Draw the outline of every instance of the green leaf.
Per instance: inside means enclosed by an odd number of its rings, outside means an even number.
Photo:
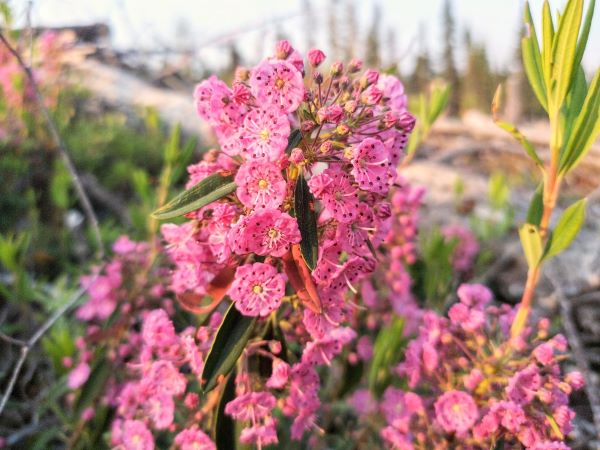
[[[312,271],[316,267],[318,255],[317,215],[315,209],[315,201],[313,196],[303,175],[300,174],[295,185],[294,206],[295,214],[298,224],[301,236],[300,246],[303,257],[308,267]]]
[[[587,200],[585,198],[578,201],[565,210],[554,228],[551,239],[547,243],[543,258],[548,259],[560,253],[569,247],[583,225],[585,218],[585,211]]]
[[[103,393],[108,379],[113,372],[111,366],[102,354],[97,360],[96,364],[93,368],[87,381],[82,388],[81,392],[75,404],[74,413],[76,417],[80,417],[84,410],[95,403]]]
[[[427,120],[429,127],[437,120],[441,113],[445,110],[449,100],[450,94],[450,84],[434,84],[432,87],[429,107],[428,109]]]
[[[227,176],[217,173],[209,176],[191,188],[183,192],[162,207],[152,213],[153,217],[160,220],[168,219],[180,216],[203,207],[235,191],[237,187],[232,176]]]
[[[541,260],[542,254],[542,240],[537,226],[532,224],[526,223],[519,230],[519,234],[521,242],[529,268],[534,268],[538,266]]]
[[[544,109],[548,111],[547,89],[543,74],[543,65],[537,35],[533,21],[530,8],[528,2],[526,2],[525,9],[525,17],[526,35],[522,38],[521,43],[522,55],[524,68],[531,86],[538,100]]]
[[[213,389],[220,378],[226,376],[233,368],[236,362],[242,353],[251,335],[254,325],[256,321],[256,317],[243,316],[235,307],[235,304],[232,303],[227,311],[206,359],[201,378],[203,391],[207,392]]]
[[[234,420],[229,415],[225,414],[225,406],[235,398],[235,371],[232,371],[228,378],[219,401],[216,412],[213,430],[213,438],[218,450],[236,450],[236,428]]]
[[[554,38],[552,53],[552,60],[557,63],[552,66],[551,89],[554,106],[558,112],[564,102],[572,82],[575,68],[575,55],[577,48],[577,41],[579,34],[583,11],[583,0],[570,0],[560,18],[558,28]]]
[[[552,55],[552,46],[555,33],[549,2],[545,0],[543,5],[542,22],[542,26],[543,46],[542,51],[543,69],[543,73],[546,84],[549,85],[551,76],[553,64]]]
[[[532,224],[539,227],[543,214],[543,183],[541,183],[536,190],[533,196],[528,209],[527,216],[527,223]]]
[[[291,132],[288,139],[288,144],[286,148],[285,153],[289,154],[293,148],[297,147],[300,142],[302,138],[302,134],[300,130],[296,129],[292,131]]]
[[[575,121],[567,143],[562,153],[561,157],[559,173],[564,174],[576,167],[584,156],[585,156],[600,133],[600,68],[596,73],[590,85],[583,105]]]
[[[503,129],[509,133],[521,143],[526,152],[536,165],[543,168],[543,162],[536,152],[534,147],[524,135],[514,125],[504,121],[498,120],[497,119],[496,123],[499,127]]]
[[[368,375],[368,385],[370,390],[375,396],[379,397],[390,383],[392,374],[391,369],[401,360],[406,341],[403,336],[404,322],[404,318],[395,318],[390,325],[381,329],[378,334],[373,347],[373,357]]]
[[[595,0],[590,0],[588,8],[577,46],[574,63],[575,67],[579,67],[582,61],[585,50],[587,43],[594,13],[595,5]]]
[[[563,155],[565,149],[565,145],[569,140],[574,127],[574,123],[582,110],[588,90],[587,83],[584,70],[580,65],[576,72],[573,84],[566,100],[565,108],[563,108],[564,119],[564,123],[562,127],[562,135],[563,145],[561,149],[561,160],[564,156]]]

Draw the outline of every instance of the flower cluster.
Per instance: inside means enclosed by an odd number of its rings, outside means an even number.
[[[0,141],[7,141],[13,143],[19,143],[32,130],[27,130],[27,122],[31,120],[28,116],[35,102],[34,91],[23,70],[5,45],[1,45],[0,53]],[[58,82],[61,62],[60,53],[69,43],[69,37],[49,31],[45,31],[28,46],[32,54],[26,58],[32,61],[32,70],[39,88],[43,91],[46,106],[52,108],[56,104],[61,87]]]
[[[397,369],[398,374],[405,377],[412,392],[405,392],[390,386],[383,397],[384,414],[389,425],[380,431],[383,439],[395,448],[405,449],[420,448],[450,448],[453,441],[458,440],[467,447],[477,449],[491,448],[501,440],[508,446],[518,445],[533,449],[554,448],[568,448],[561,442],[571,430],[571,423],[574,413],[568,406],[569,393],[583,386],[583,377],[576,371],[563,376],[559,365],[567,346],[565,338],[561,335],[548,338],[549,321],[541,319],[535,329],[530,328],[519,338],[510,339],[510,328],[514,315],[514,309],[506,305],[499,307],[488,305],[492,297],[490,291],[480,285],[461,285],[458,291],[460,302],[451,307],[446,318],[431,312],[426,312],[418,335],[407,347],[405,359]]]
[[[472,268],[475,258],[479,251],[479,244],[476,238],[470,229],[456,224],[444,226],[441,232],[447,241],[456,240],[456,246],[454,249],[452,256],[452,265],[455,271],[462,274],[469,272]]]
[[[421,196],[406,187],[393,203],[388,200],[399,180],[396,168],[415,121],[406,108],[407,100],[400,80],[371,69],[363,71],[360,60],[352,60],[347,66],[335,61],[326,72],[319,69],[326,56],[318,49],[308,53],[308,66],[286,40],[277,44],[275,54],[251,69],[239,69],[231,87],[213,76],[199,84],[194,92],[198,115],[213,127],[221,149],[208,151],[201,162],[188,168],[191,188],[213,174],[233,177],[236,191],[186,216],[191,219],[181,225],[167,224],[161,228],[168,252],[175,265],[171,287],[186,308],[194,310],[189,300],[212,296],[211,310],[217,307],[222,296],[213,296],[216,286],[226,286],[226,293],[241,314],[262,319],[272,316],[286,321],[285,338],[301,345],[296,353],[285,355],[260,347],[261,341],[251,341],[242,358],[242,368],[258,355],[272,359],[272,376],[259,391],[251,371],[238,372],[238,397],[227,405],[225,412],[238,420],[251,423],[242,431],[242,441],[260,446],[277,442],[272,411],[275,401],[269,389],[282,397],[282,413],[293,418],[292,437],[300,440],[305,430],[316,426],[320,382],[315,367],[328,364],[357,336],[354,330],[343,326],[351,307],[348,298],[377,267],[376,250],[393,233],[393,209],[405,209],[407,223]],[[309,213],[315,216],[317,254],[314,267],[299,243],[311,239],[295,217]],[[414,230],[409,223],[403,225],[405,239],[396,243],[402,254],[394,257],[405,262],[414,259]],[[305,186],[304,204],[297,197],[298,187]]]
[[[146,312],[141,331],[141,346],[137,355],[129,364],[129,379],[118,387],[112,406],[116,408],[116,417],[112,423],[111,445],[130,449],[155,449],[155,440],[153,434],[165,430],[173,434],[173,441],[177,450],[193,449],[214,450],[215,446],[209,436],[198,427],[208,413],[200,407],[199,395],[194,392],[188,392],[188,383],[199,382],[203,367],[203,356],[210,346],[209,338],[220,318],[215,314],[208,327],[201,327],[196,330],[190,327],[177,334],[173,324],[163,308]],[[178,420],[174,421],[177,413]]]

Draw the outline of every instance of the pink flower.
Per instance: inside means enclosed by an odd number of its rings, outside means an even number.
[[[156,429],[166,429],[173,423],[175,407],[172,396],[165,394],[158,394],[160,395],[153,396],[145,400],[144,405],[144,409],[147,415],[152,421],[153,424]]]
[[[232,135],[237,129],[241,123],[243,115],[247,110],[233,101],[232,100],[232,92],[226,84],[215,76],[211,76],[209,79],[205,80],[196,86],[194,94],[195,103],[197,111],[200,117],[208,121],[214,128],[219,138],[224,139]]]
[[[286,182],[283,178],[279,169],[275,164],[264,161],[249,161],[240,166],[235,178],[235,183],[238,185],[236,193],[240,201],[248,208],[278,208],[282,203],[285,197],[286,191]]]
[[[252,215],[242,217],[232,228],[229,235],[231,244],[235,252],[241,255],[249,253],[255,253],[262,256],[270,255],[277,257],[281,257],[288,252],[292,244],[299,243],[301,238],[297,223],[289,214],[273,209],[268,209],[254,212]]]
[[[340,327],[330,331],[323,337],[308,343],[305,348],[302,357],[302,361],[313,365],[330,364],[333,357],[338,355],[342,350],[344,346],[356,337],[356,332],[350,328]]]
[[[273,389],[282,389],[288,381],[289,377],[290,367],[287,363],[280,359],[274,359],[272,369],[272,374],[270,378],[266,381],[266,386]]]
[[[245,421],[253,421],[270,416],[276,403],[275,397],[269,392],[258,391],[254,392],[250,392],[240,395],[236,398],[228,403],[225,408],[225,412],[236,420]]]
[[[90,366],[86,362],[81,362],[69,373],[68,378],[67,384],[70,389],[77,389],[83,385],[88,379],[91,372]]]
[[[357,145],[352,147],[352,164],[353,168],[351,172],[361,189],[377,193],[384,194],[388,191],[390,182],[395,178],[395,170],[391,165],[388,152],[384,145],[380,140],[372,138],[366,138]]]
[[[474,391],[482,380],[484,379],[483,373],[478,369],[476,368],[471,370],[463,379],[463,383],[466,389],[470,391]]]
[[[474,400],[468,393],[461,391],[451,390],[440,396],[435,403],[435,408],[436,418],[438,422],[447,433],[455,432],[459,434],[465,433],[471,429],[479,417],[479,412]]]
[[[519,405],[525,405],[530,403],[535,396],[536,392],[542,386],[542,380],[538,369],[535,365],[531,364],[524,369],[519,371],[513,376],[509,380],[506,390],[509,399]]]
[[[174,442],[179,450],[215,450],[216,446],[209,437],[209,436],[195,426],[191,426],[193,427],[184,429],[175,436]]]
[[[583,388],[585,384],[585,380],[581,372],[577,371],[572,371],[574,372],[570,372],[566,375],[565,380],[573,389],[577,390]]]
[[[123,424],[122,438],[123,442],[123,446],[125,450],[153,450],[155,447],[153,437],[151,433],[143,422],[138,420],[126,420]]]
[[[476,309],[470,309],[462,303],[457,303],[452,306],[448,312],[448,315],[452,322],[461,327],[468,332],[474,332],[480,329],[485,323],[485,314],[482,310]]]
[[[290,132],[290,125],[287,116],[275,108],[254,108],[244,118],[242,127],[237,138],[233,140],[231,145],[235,148],[239,145],[239,150],[246,158],[255,159],[265,159],[273,162],[279,159],[287,146]]]
[[[452,256],[452,263],[455,270],[461,272],[466,272],[470,270],[473,264],[475,257],[479,251],[479,245],[475,236],[469,229],[459,225],[447,225],[442,230],[443,235],[449,240],[455,239],[457,243]]]
[[[211,215],[206,224],[206,231],[208,235],[208,246],[218,264],[225,263],[229,258],[231,254],[231,246],[228,240],[228,236],[231,225],[238,216],[239,212],[237,207],[228,203],[216,203],[211,206]]]
[[[235,302],[236,308],[243,314],[249,316],[258,316],[265,317],[278,308],[285,293],[285,287],[286,281],[284,276],[278,273],[276,268],[271,265],[263,263],[256,263],[243,265],[238,267],[235,274],[235,278],[228,293]]]
[[[328,213],[340,222],[345,223],[351,222],[356,218],[357,210],[359,206],[358,195],[356,188],[352,186],[350,176],[338,167],[334,166],[327,169],[320,174],[312,177],[308,182],[309,188],[316,198],[320,200]]]
[[[167,348],[177,343],[178,339],[175,333],[174,327],[166,312],[162,309],[157,309],[148,313],[144,319],[142,327],[142,338],[146,346],[160,348]]]
[[[377,83],[377,87],[383,92],[383,96],[387,99],[386,105],[390,107],[392,112],[399,113],[406,112],[407,100],[403,84],[399,79],[392,75],[383,74],[379,76]]]
[[[498,415],[501,425],[509,431],[513,433],[517,433],[522,425],[526,420],[525,413],[521,406],[511,401],[501,401],[493,406],[491,411]]]
[[[301,74],[295,66],[286,61],[269,62],[265,61],[258,66],[252,71],[250,82],[252,92],[259,102],[275,106],[285,113],[290,113],[297,109],[304,97],[304,84]]]
[[[324,61],[326,56],[325,56],[324,52],[319,49],[314,48],[314,49],[309,50],[308,54],[308,58],[309,62],[313,67],[317,67]]]
[[[357,389],[353,394],[348,401],[349,406],[353,408],[360,416],[365,415],[373,413],[377,410],[377,401],[373,397],[368,389]]]
[[[542,343],[536,347],[533,351],[533,355],[541,365],[547,365],[551,364],[554,360],[554,350],[552,346],[548,343]]]
[[[339,292],[331,289],[323,289],[318,292],[322,305],[322,311],[319,315],[308,308],[304,309],[303,322],[307,330],[314,339],[320,338],[326,335],[329,331],[338,326],[345,316],[344,305],[343,299]]]
[[[462,303],[470,307],[482,308],[491,302],[492,298],[492,293],[488,288],[480,284],[461,284],[457,290],[457,294],[461,302]]]

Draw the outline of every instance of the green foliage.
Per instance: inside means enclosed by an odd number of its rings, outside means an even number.
[[[374,343],[373,352],[373,357],[368,374],[368,385],[370,390],[376,397],[380,397],[391,382],[393,374],[391,372],[402,359],[407,342],[407,339],[403,336],[404,324],[404,319],[399,317],[395,317],[390,325],[381,328]]]
[[[438,228],[434,228],[427,233],[421,233],[419,242],[420,258],[412,268],[412,277],[415,283],[415,290],[417,293],[417,297],[425,300],[427,307],[441,311],[449,294],[453,291],[455,282],[454,277],[456,275],[451,263],[453,253],[458,243],[458,239],[447,239]]]
[[[180,216],[192,211],[199,209],[235,191],[237,187],[231,175],[223,175],[216,173],[205,178],[200,182],[191,188],[181,193],[169,202],[152,213],[153,217],[160,220],[165,220]]]
[[[444,83],[436,82],[430,85],[428,93],[420,93],[419,98],[418,107],[415,114],[417,121],[406,148],[406,157],[409,161],[413,157],[419,147],[429,134],[430,129],[447,107],[450,95],[450,86]]]
[[[565,250],[572,242],[583,225],[585,218],[585,210],[588,199],[581,199],[566,209],[558,221],[551,235],[546,244],[544,252],[543,259],[549,259]]]
[[[203,391],[207,392],[213,389],[222,378],[228,375],[234,367],[238,359],[242,353],[250,337],[256,321],[256,317],[243,316],[236,308],[234,303],[232,303],[226,313],[220,326],[210,350],[206,358],[201,378]]]
[[[519,228],[519,235],[529,269],[534,269],[540,264],[543,251],[542,236],[541,238],[540,232],[537,226],[530,224],[525,224]]]
[[[303,175],[300,174],[296,182],[294,198],[294,210],[301,236],[301,240],[300,244],[303,257],[309,269],[312,270],[316,267],[318,256],[317,214],[315,208],[315,200]]]
[[[494,172],[490,178],[488,186],[488,204],[489,212],[485,216],[474,214],[470,219],[470,227],[477,236],[480,241],[486,242],[503,236],[509,231],[513,224],[514,218],[514,210],[510,203],[510,192],[509,183],[506,177],[500,172]]]

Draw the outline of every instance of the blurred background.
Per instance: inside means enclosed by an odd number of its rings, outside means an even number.
[[[125,232],[137,241],[155,238],[159,225],[148,217],[158,203],[180,191],[187,178],[186,168],[216,143],[210,129],[198,119],[191,99],[195,84],[214,73],[229,82],[237,65],[251,66],[273,52],[276,41],[287,38],[302,54],[315,46],[327,53],[327,63],[361,57],[367,66],[400,76],[408,93],[410,108],[419,118],[419,109],[441,85],[449,87],[448,102],[440,118],[427,130],[412,163],[401,172],[411,183],[428,188],[421,219],[424,227],[420,250],[425,266],[440,263],[432,243],[435,227],[465,226],[483,246],[470,277],[489,283],[501,301],[516,303],[521,297],[526,271],[515,227],[525,219],[528,202],[538,182],[533,167],[516,140],[495,125],[490,112],[496,86],[503,84],[504,92],[499,113],[505,120],[518,125],[542,155],[548,155],[548,123],[524,76],[519,49],[524,1],[440,0],[401,1],[397,0],[214,0],[0,0],[0,24],[14,46],[22,52],[35,71],[46,103],[80,173],[83,184],[100,219],[101,238],[107,246]],[[57,148],[12,56],[0,47],[0,261],[0,332],[24,340],[48,315],[64,305],[77,286],[79,275],[88,272],[96,246]],[[78,425],[61,412],[61,398],[66,394],[64,358],[76,353],[75,337],[82,334],[84,326],[66,315],[54,326],[27,360],[6,413],[0,420],[0,435],[11,448],[63,448]],[[572,313],[593,370],[600,374],[600,145],[597,141],[584,163],[566,180],[563,206],[584,195],[590,199],[585,229],[551,271],[568,296],[580,299]],[[589,76],[600,64],[600,14],[595,14],[583,67]],[[20,348],[0,339],[0,388],[4,389]],[[541,282],[539,308],[559,322],[559,306],[548,279]],[[580,436],[583,443],[594,430],[587,400],[582,399]],[[435,280],[443,289],[435,294],[443,300],[459,280]],[[531,0],[532,12],[541,12],[542,0]],[[565,0],[551,1],[553,9],[563,8]]]

